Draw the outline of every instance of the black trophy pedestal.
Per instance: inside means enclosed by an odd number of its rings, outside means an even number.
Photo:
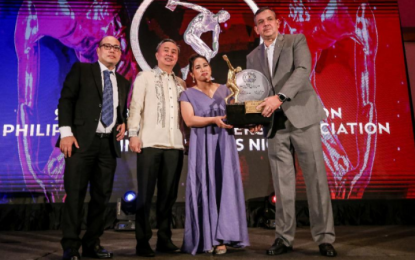
[[[243,104],[228,104],[230,105],[226,105],[226,112],[227,118],[226,116],[227,121],[226,123],[235,127],[244,127],[252,125],[267,125],[271,123],[272,117],[265,117],[260,113],[245,113],[245,105]]]

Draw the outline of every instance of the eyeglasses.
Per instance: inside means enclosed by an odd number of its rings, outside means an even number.
[[[102,47],[106,50],[109,50],[114,49],[115,52],[121,52],[121,47],[117,45],[105,44],[101,44],[100,47]]]

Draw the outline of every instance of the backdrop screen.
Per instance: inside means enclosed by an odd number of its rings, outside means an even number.
[[[266,5],[274,9],[281,21],[280,34],[304,33],[312,56],[312,71],[310,79],[329,117],[321,123],[323,150],[332,198],[341,199],[415,198],[415,161],[413,127],[397,2],[393,1],[348,0],[226,1],[212,1],[192,0],[170,1],[147,0],[89,1],[60,0],[48,1],[0,1],[0,44],[2,51],[0,118],[0,193],[22,192],[48,194],[53,202],[60,202],[64,199],[63,178],[65,164],[63,156],[55,146],[58,136],[57,105],[64,79],[75,61],[93,62],[97,60],[96,50],[99,40],[106,35],[115,35],[122,42],[123,56],[117,70],[132,82],[138,72],[156,66],[155,49],[160,39],[173,38],[181,45],[180,59],[174,71],[191,85],[186,67],[189,56],[196,52],[211,56],[213,75],[217,83],[225,83],[228,67],[220,56],[227,54],[233,65],[245,67],[247,54],[261,43],[254,29],[253,14],[259,7]],[[272,192],[272,183],[267,154],[267,140],[260,134],[251,134],[245,129],[235,129],[236,144],[239,152],[241,169],[246,199],[266,196]],[[128,190],[134,190],[136,186],[136,156],[128,150],[128,138],[122,140],[123,156],[119,159],[115,178],[112,202]],[[219,24],[220,30],[215,32],[209,24],[199,27],[194,24],[197,19],[212,17],[222,10],[229,12],[231,19]],[[297,167],[297,199],[305,199],[305,186],[301,170]],[[183,201],[187,167],[183,168],[178,201]],[[190,32],[193,40],[186,40],[185,34]],[[4,195],[2,203],[10,202]]]

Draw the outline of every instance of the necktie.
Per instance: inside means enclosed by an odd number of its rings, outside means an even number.
[[[104,84],[103,99],[103,103],[101,119],[105,127],[107,127],[112,124],[113,120],[113,89],[112,84],[110,79],[110,75],[111,71],[106,70],[104,72],[103,70],[104,76]]]

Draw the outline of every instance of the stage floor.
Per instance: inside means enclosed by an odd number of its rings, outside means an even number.
[[[334,245],[338,253],[337,259],[355,258],[362,259],[415,259],[415,226],[336,226],[337,241]],[[317,246],[311,239],[309,227],[301,227],[297,229],[294,252],[278,256],[265,256],[265,250],[272,244],[274,237],[274,231],[260,228],[249,228],[251,246],[244,249],[228,249],[227,255],[215,256],[208,254],[201,254],[194,257],[187,254],[157,254],[154,259],[252,259],[269,259],[273,258],[284,259],[295,259],[312,257],[314,259],[328,259],[319,255]],[[45,259],[56,260],[61,259],[62,253],[59,242],[61,231],[33,231],[29,232],[15,231],[13,232],[0,232],[0,259],[14,260],[33,259]],[[114,253],[114,259],[126,260],[139,258],[135,255],[135,238],[133,232],[116,232],[112,230],[107,230],[101,240],[103,246]],[[173,234],[173,240],[178,247],[182,244],[183,229],[174,229]],[[154,248],[156,243],[156,230],[153,230],[154,235],[150,242]]]

